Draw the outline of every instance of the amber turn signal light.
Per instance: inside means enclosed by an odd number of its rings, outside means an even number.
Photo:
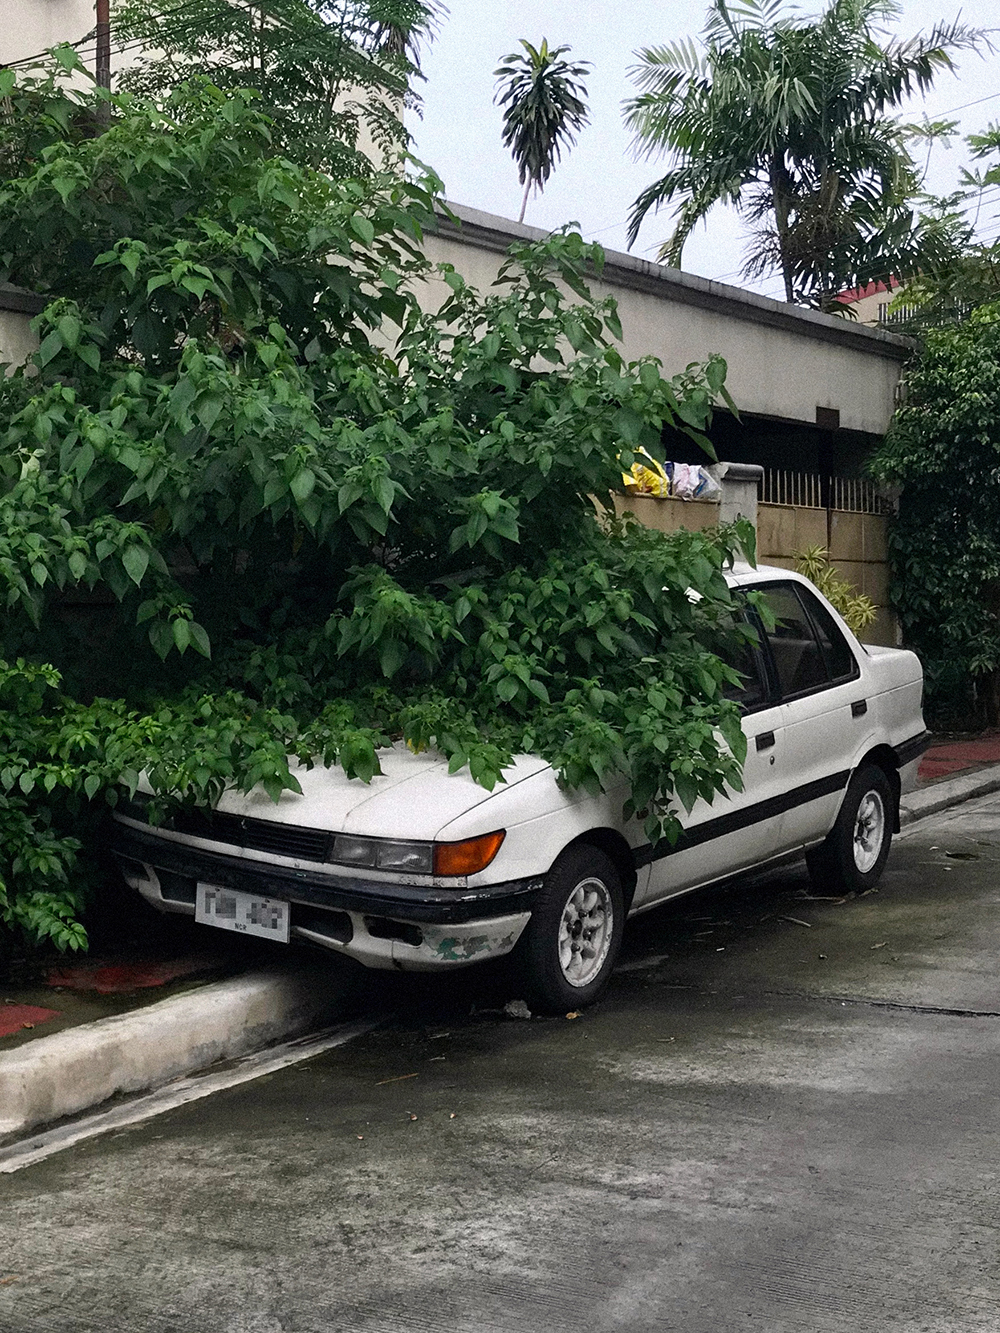
[[[505,837],[505,831],[501,830],[474,839],[449,843],[435,843],[433,850],[433,871],[436,876],[464,876],[476,873],[486,868],[495,857]]]

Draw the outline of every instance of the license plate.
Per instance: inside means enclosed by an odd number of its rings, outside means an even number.
[[[281,900],[251,894],[205,883],[197,883],[195,921],[240,933],[257,936],[288,943],[290,922],[289,904]]]

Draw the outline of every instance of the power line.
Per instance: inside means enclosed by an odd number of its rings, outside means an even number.
[[[947,109],[937,114],[948,115],[954,112],[966,109],[1000,97],[1000,91],[983,97],[962,105]]]

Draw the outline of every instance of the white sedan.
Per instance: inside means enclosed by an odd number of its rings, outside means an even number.
[[[263,791],[225,794],[216,811],[179,814],[162,826],[148,823],[140,799],[116,811],[115,850],[128,882],[162,911],[192,914],[200,922],[286,942],[293,936],[346,954],[371,967],[421,971],[451,968],[514,953],[527,995],[537,1007],[556,1011],[579,1008],[599,996],[614,966],[626,919],[681,894],[770,861],[804,852],[814,878],[840,891],[862,891],[876,882],[888,856],[901,793],[911,789],[927,738],[921,713],[922,673],[918,658],[906,650],[863,646],[808,581],[783,569],[739,566],[727,577],[734,588],[760,591],[775,614],[774,630],[756,620],[760,644],[736,664],[744,679],[737,697],[748,742],[743,789],[681,815],[683,834],[675,844],[649,845],[639,819],[623,820],[620,789],[597,796],[561,789],[550,766],[540,758],[521,755],[492,794],[432,753],[413,754],[402,744],[379,754],[383,773],[367,785],[333,767],[296,771],[303,793],[284,792],[276,805]]]

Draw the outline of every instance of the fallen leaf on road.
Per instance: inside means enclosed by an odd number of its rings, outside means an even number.
[[[35,1024],[31,1022],[26,1022],[22,1024],[22,1028],[25,1029],[30,1030],[34,1028]]]
[[[453,1112],[449,1114],[449,1119],[452,1119],[456,1118],[456,1113]]]
[[[402,1076],[398,1076],[377,1082],[375,1086],[381,1086],[398,1081],[404,1081],[418,1076],[417,1072]]]
[[[415,1114],[411,1113],[409,1117],[410,1121],[416,1121],[419,1117]]]
[[[779,920],[790,922],[807,928],[811,928],[812,923],[807,922],[798,918],[787,916],[779,916]]]
[[[870,948],[873,950],[877,950],[886,947],[887,941],[883,941],[875,944]]]
[[[10,1275],[10,1276],[0,1279],[0,1287],[7,1286],[19,1280],[20,1275]]]
[[[817,957],[821,960],[825,960],[829,957],[825,954],[820,953]]]
[[[571,1011],[566,1014],[566,1019],[571,1020],[576,1019],[580,1017],[580,1011]]]

